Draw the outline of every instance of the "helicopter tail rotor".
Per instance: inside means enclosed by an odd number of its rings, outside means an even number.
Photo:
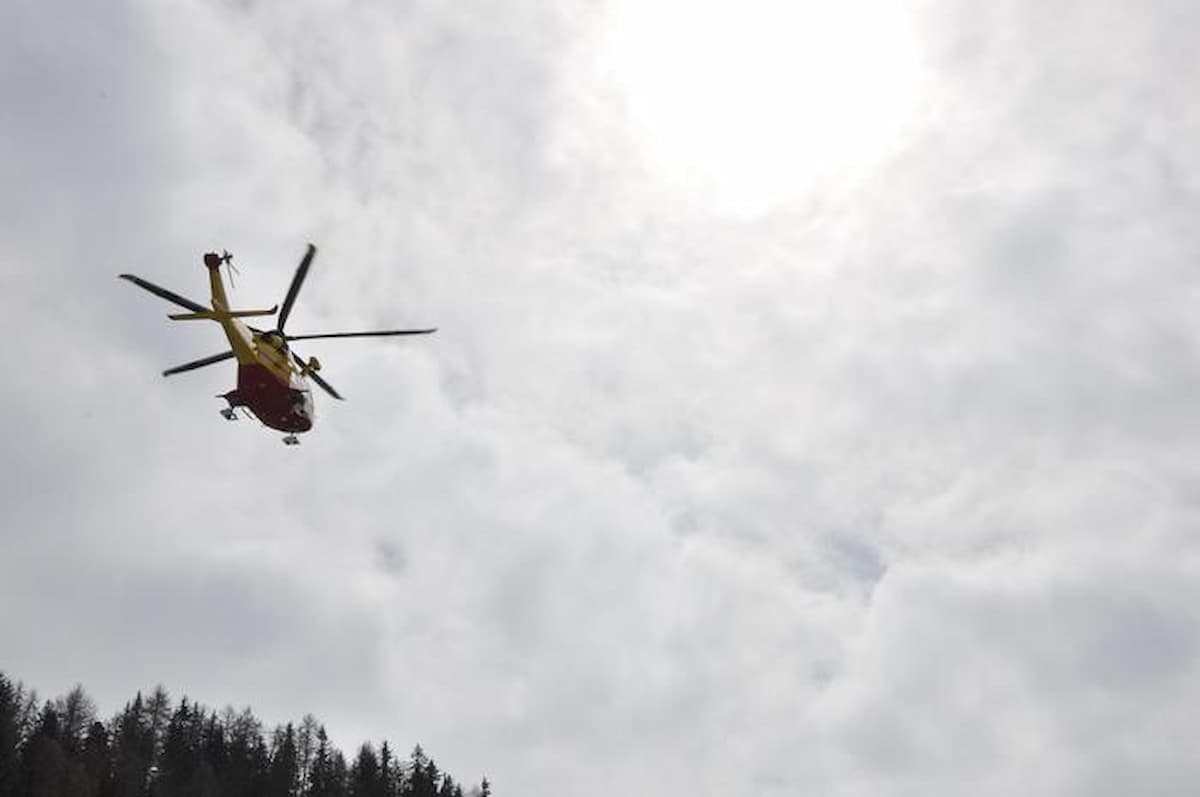
[[[223,250],[220,260],[226,267],[231,289],[235,287],[234,273],[240,273],[233,263],[233,255],[227,250]]]

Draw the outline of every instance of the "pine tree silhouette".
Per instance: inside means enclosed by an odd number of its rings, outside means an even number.
[[[291,723],[275,728],[266,742],[261,722],[248,707],[238,712],[229,707],[218,713],[183,697],[173,709],[166,689],[158,685],[147,698],[140,692],[107,723],[97,720],[95,706],[80,684],[58,699],[41,703],[36,695],[0,672],[0,797],[462,797],[464,789],[449,773],[443,773],[418,744],[408,762],[397,758],[386,740],[377,748],[369,742],[360,746],[352,766],[329,740],[325,728],[310,714],[297,726]],[[467,792],[490,797],[492,787],[485,777],[480,787]]]

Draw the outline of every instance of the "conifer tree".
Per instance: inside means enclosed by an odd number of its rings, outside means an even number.
[[[404,789],[401,793],[402,797],[437,797],[440,775],[437,766],[425,753],[419,744],[414,747],[412,754],[409,774],[405,781]]]
[[[41,712],[41,705],[36,690],[26,690],[22,683],[18,681],[16,686],[17,694],[17,712],[18,746],[23,745],[26,740],[31,737],[37,727]]]
[[[148,730],[152,744],[150,760],[151,765],[157,765],[164,741],[167,727],[172,712],[169,694],[160,683],[154,689],[149,698],[144,701],[144,725]]]
[[[438,792],[438,797],[462,797],[462,790],[449,774],[444,774]]]
[[[273,737],[271,760],[268,779],[267,797],[296,797],[298,778],[297,750],[294,726],[289,722],[285,728],[277,729]]]
[[[156,791],[170,795],[183,793],[184,789],[192,780],[197,770],[200,760],[199,740],[196,735],[193,716],[194,712],[185,696],[179,706],[167,722],[156,782]]]
[[[113,797],[142,797],[148,784],[154,749],[153,737],[145,722],[145,708],[140,691],[132,702],[127,704],[114,720],[113,745]]]
[[[85,692],[81,684],[77,684],[66,695],[55,700],[54,707],[60,719],[61,747],[70,756],[75,756],[82,751],[86,731],[96,719],[96,711],[94,702]]]
[[[380,770],[381,794],[385,797],[395,797],[399,794],[402,778],[402,771],[399,763],[386,740],[381,744],[380,755]]]
[[[226,711],[226,734],[229,756],[226,778],[223,782],[223,793],[235,797],[256,797],[266,791],[270,760],[262,734],[262,725],[250,709],[246,708],[241,713],[235,713],[230,709]]]
[[[311,789],[311,772],[318,742],[317,734],[320,726],[315,717],[311,713],[304,716],[297,730],[296,739],[298,775],[298,794],[302,797],[307,797]]]
[[[21,753],[21,775],[18,788],[28,797],[82,797],[81,779],[72,772],[72,768],[62,747],[62,728],[58,712],[48,702],[43,711],[38,726],[32,736],[27,740]]]
[[[332,780],[339,796],[348,795],[349,767],[343,753],[338,749],[334,747],[332,755]]]
[[[357,756],[350,769],[349,794],[353,797],[385,797],[379,759],[372,744],[368,742],[360,746]]]
[[[103,723],[93,720],[87,732],[80,761],[86,781],[89,785],[89,793],[97,797],[106,797],[112,793],[113,783],[111,768],[111,752],[108,733]]]
[[[310,775],[310,788],[309,797],[346,797],[348,775],[345,760],[341,753],[330,744],[324,727],[319,725],[316,736],[317,740]]]
[[[332,768],[331,753],[325,729],[322,725],[317,731],[312,763],[309,770],[308,785],[309,790],[308,797],[332,797],[335,793],[332,782]]]
[[[0,795],[14,795],[17,787],[19,758],[18,751],[20,740],[18,722],[20,708],[16,686],[0,672]]]

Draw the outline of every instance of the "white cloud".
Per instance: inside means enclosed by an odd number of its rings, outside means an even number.
[[[0,535],[0,625],[5,667],[47,693],[81,680],[108,709],[155,681],[208,703],[251,703],[270,722],[316,712],[344,746],[386,735],[402,749],[418,740],[456,777],[488,773],[500,792],[847,794],[1185,794],[1196,773],[1188,745],[1196,668],[1194,512],[1195,240],[1192,8],[1184,4],[1019,3],[987,9],[947,0],[898,9],[921,69],[919,113],[884,153],[799,186],[730,151],[735,202],[655,168],[631,116],[640,71],[605,71],[618,7],[510,2],[484,9],[362,3],[125,4],[100,15],[75,4],[17,5],[0,12],[0,83],[19,109],[0,144],[3,303],[13,334],[5,351],[4,529]],[[112,278],[126,270],[203,299],[202,251],[228,246],[241,266],[235,300],[247,306],[278,302],[307,239],[322,249],[290,324],[310,330],[432,323],[440,333],[418,342],[308,345],[348,402],[320,401],[318,429],[293,451],[250,423],[226,424],[216,415],[231,367],[160,380],[160,369],[220,349],[216,330],[163,320],[164,306]],[[710,80],[733,75],[703,60]]]

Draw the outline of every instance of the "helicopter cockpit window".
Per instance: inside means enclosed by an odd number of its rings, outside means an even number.
[[[293,389],[291,392],[291,401],[293,412],[305,417],[311,417],[312,413],[312,403],[310,394],[302,390]]]

